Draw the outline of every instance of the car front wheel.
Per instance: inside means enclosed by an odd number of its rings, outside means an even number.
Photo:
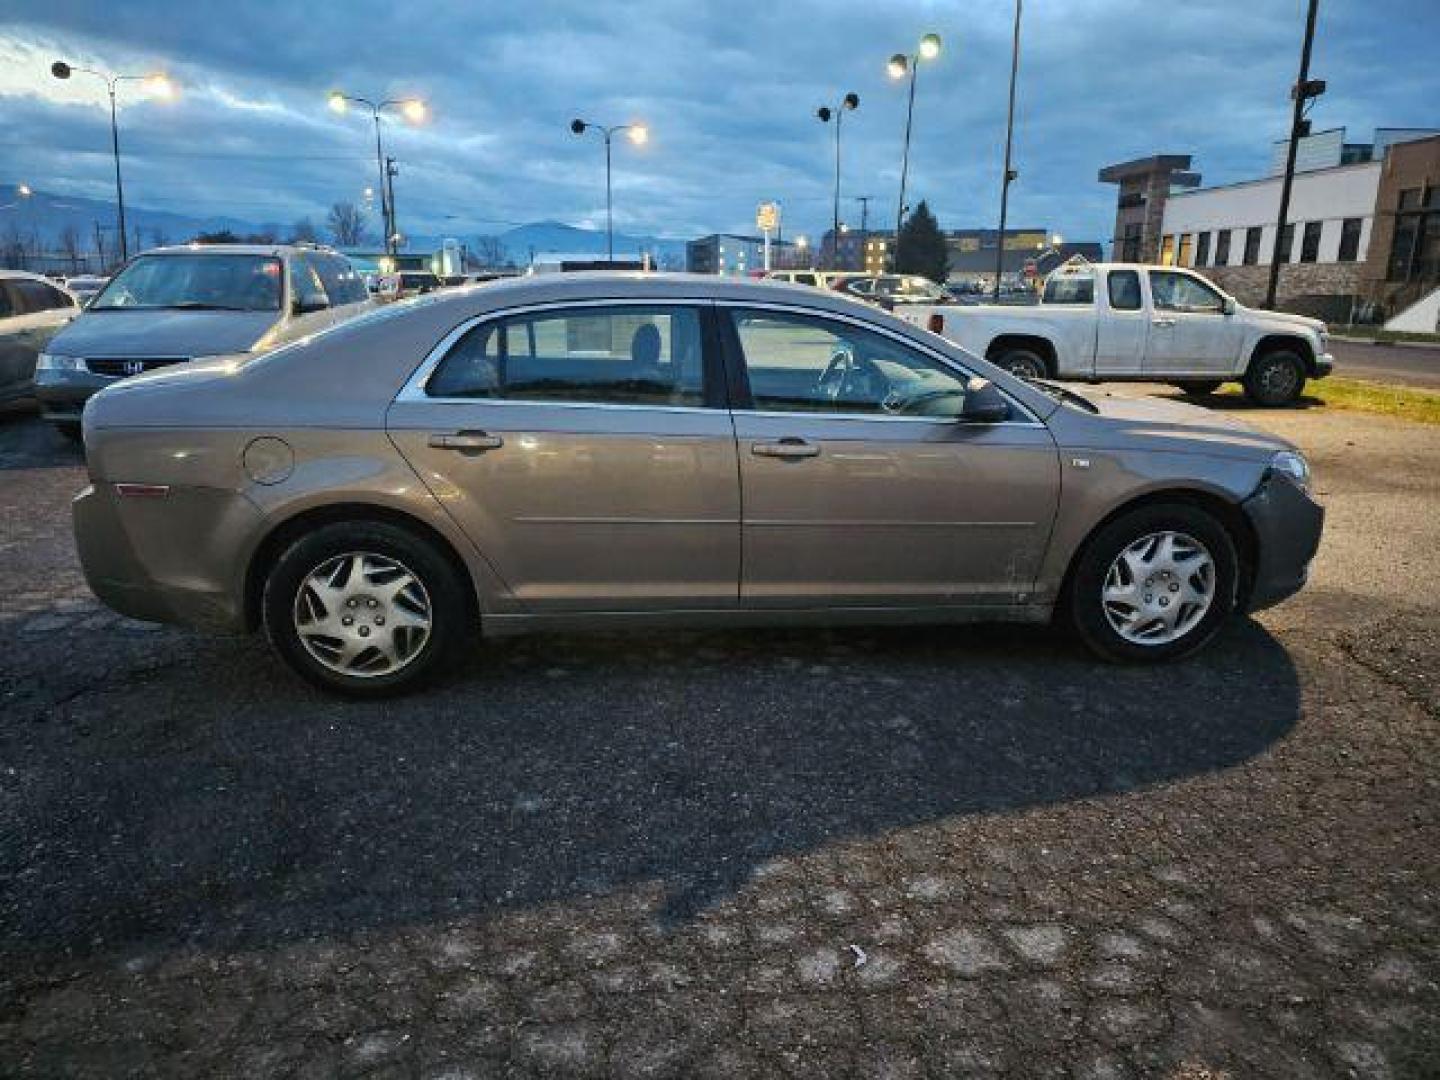
[[[382,697],[415,688],[440,671],[470,636],[470,616],[463,578],[436,545],[409,530],[382,522],[341,522],[322,526],[296,540],[282,553],[266,581],[263,596],[264,624],[272,645],[298,674],[320,687],[354,697]]]
[[[1286,350],[1276,350],[1261,355],[1252,360],[1244,380],[1246,394],[1254,403],[1265,406],[1280,406],[1292,404],[1299,398],[1306,382],[1306,371],[1303,359],[1296,353]]]
[[[1035,352],[1025,349],[1010,349],[994,360],[997,366],[1021,378],[1043,379],[1048,377],[1048,368],[1043,358]]]
[[[1090,649],[1105,659],[1147,662],[1172,660],[1196,651],[1211,638],[1235,607],[1238,557],[1227,531],[1212,515],[1195,506],[1179,503],[1144,506],[1120,517],[1101,528],[1086,545],[1077,562],[1066,601],[1075,630]]]

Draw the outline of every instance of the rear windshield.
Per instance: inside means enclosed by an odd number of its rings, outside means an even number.
[[[1094,275],[1078,275],[1051,276],[1046,282],[1042,301],[1047,304],[1073,304],[1094,305]]]
[[[271,256],[232,254],[193,253],[141,255],[120,272],[90,305],[89,310],[126,309],[166,309],[278,311],[281,305],[282,271],[280,259]]]

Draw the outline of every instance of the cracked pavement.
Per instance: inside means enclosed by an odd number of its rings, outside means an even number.
[[[1061,634],[1017,628],[669,633],[497,640],[432,692],[379,705],[333,702],[292,679],[259,639],[209,637],[127,621],[98,607],[81,580],[69,535],[68,498],[84,481],[77,453],[23,412],[0,418],[0,1076],[1173,1077],[1426,1077],[1440,1073],[1440,692],[1440,610],[1431,587],[1440,539],[1440,430],[1355,414],[1254,410],[1222,404],[1297,441],[1310,455],[1330,518],[1310,589],[1282,607],[1237,624],[1192,662],[1154,669],[1097,665]]]

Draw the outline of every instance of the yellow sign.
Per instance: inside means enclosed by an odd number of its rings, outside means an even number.
[[[767,202],[758,205],[756,215],[756,227],[762,232],[772,232],[777,230],[779,222],[779,206],[773,202]]]

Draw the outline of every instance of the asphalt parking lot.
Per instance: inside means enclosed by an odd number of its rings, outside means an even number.
[[[1058,633],[987,628],[543,637],[495,642],[433,692],[382,705],[341,705],[297,683],[258,640],[208,637],[130,622],[102,610],[84,588],[69,539],[68,498],[84,481],[78,453],[23,412],[0,413],[0,1076],[598,1076],[1425,1077],[1440,1073],[1440,621],[1434,560],[1440,549],[1440,428],[1319,409],[1266,412],[1220,397],[1210,402],[1295,439],[1311,457],[1330,522],[1309,590],[1282,607],[1236,625],[1198,659],[1161,669],[1099,666]]]

